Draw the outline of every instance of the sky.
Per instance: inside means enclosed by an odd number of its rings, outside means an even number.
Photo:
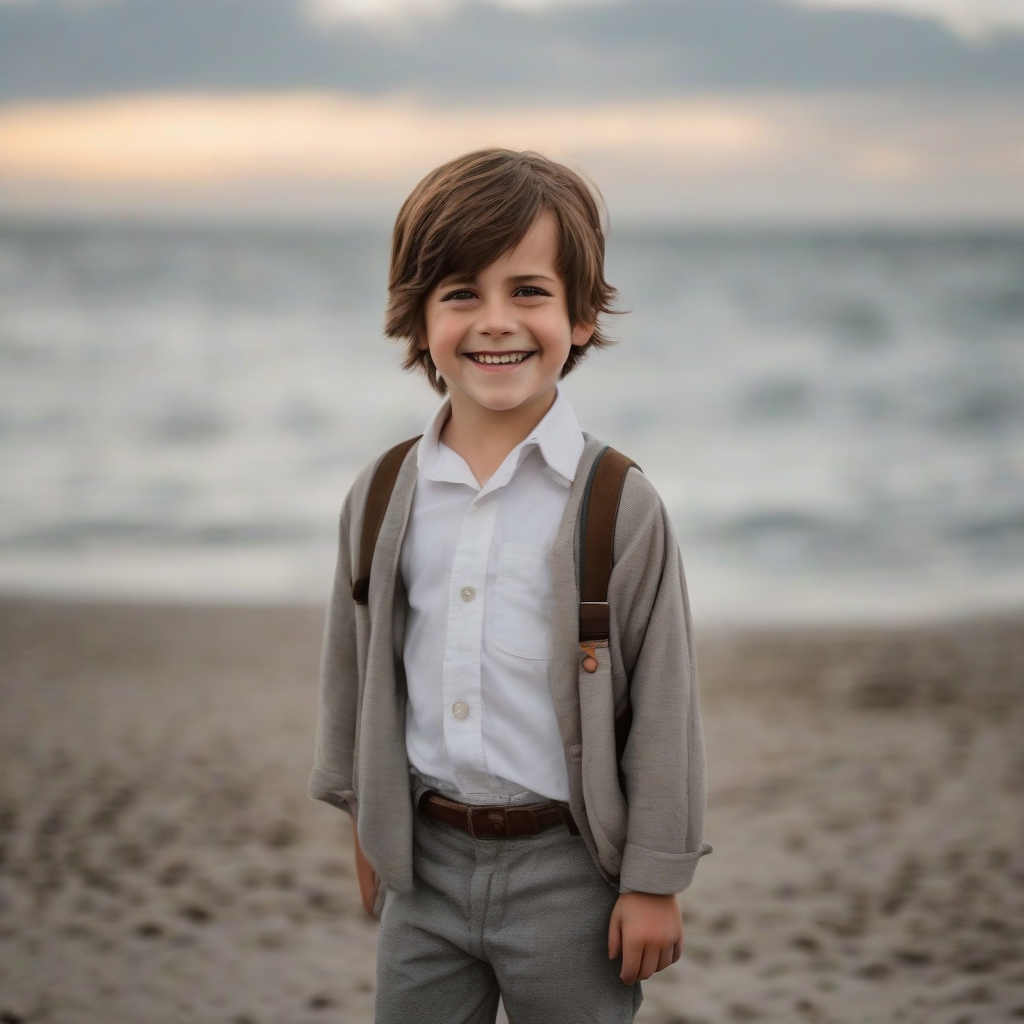
[[[1002,23],[1019,24],[1024,21],[1024,11],[1019,0],[790,0],[808,6],[866,8],[922,12],[955,22],[969,19],[994,25]],[[386,11],[417,9],[426,10],[440,10],[451,7],[458,0],[316,0],[326,8],[331,8],[343,14],[374,15]],[[608,0],[500,0],[503,5],[512,8],[535,10],[557,6],[584,6]],[[0,4],[17,4],[42,3],[46,0],[0,0]]]
[[[897,11],[930,15],[963,32],[974,34],[996,31],[1003,26],[1024,26],[1024,2],[1020,0],[792,0],[809,6]],[[316,0],[316,5],[326,12],[333,12],[345,16],[378,17],[414,10],[443,10],[452,6],[453,0]],[[506,7],[533,10],[554,6],[585,5],[596,0],[501,0]]]
[[[0,211],[186,211],[241,216],[388,216],[419,176],[449,156],[488,144],[538,149],[580,167],[598,181],[613,211],[626,219],[736,220],[872,220],[1024,222],[1024,0],[625,0],[621,2],[510,0],[458,10],[443,0],[321,0],[313,18],[293,0],[124,0],[69,7],[54,0],[0,0]]]
[[[1007,25],[1012,26],[1024,24],[1024,4],[1019,0],[790,0],[808,6],[889,10],[928,14],[942,20],[953,26],[979,30],[991,30]],[[325,11],[347,16],[375,17],[414,10],[437,11],[450,8],[458,0],[312,0],[313,5]],[[606,0],[499,0],[506,7],[528,10],[535,10],[559,6],[584,6]],[[41,3],[45,0],[0,0],[0,5]]]

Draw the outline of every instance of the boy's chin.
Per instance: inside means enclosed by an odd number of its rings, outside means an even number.
[[[463,400],[473,404],[488,412],[497,414],[511,413],[552,400],[557,386],[553,384],[539,389],[527,389],[514,386],[481,390],[463,391]]]

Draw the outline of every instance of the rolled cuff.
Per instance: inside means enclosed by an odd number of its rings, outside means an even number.
[[[691,884],[699,859],[713,850],[707,843],[702,843],[696,852],[681,854],[670,854],[627,843],[624,850],[619,879],[619,892],[642,892],[656,894],[674,894],[683,891]]]
[[[349,784],[347,779],[340,775],[328,772],[318,768],[313,768],[307,790],[307,794],[311,799],[324,801],[347,812],[355,819],[357,813],[357,798],[353,789],[347,788]]]

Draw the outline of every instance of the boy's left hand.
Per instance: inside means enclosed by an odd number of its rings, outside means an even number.
[[[649,978],[655,973],[678,961],[682,953],[683,943],[681,914],[676,896],[634,892],[620,895],[615,905],[610,919],[608,941],[608,959],[622,958],[620,978],[628,986]]]

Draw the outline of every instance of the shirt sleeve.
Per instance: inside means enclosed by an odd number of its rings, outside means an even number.
[[[629,471],[623,490],[615,530],[615,564],[609,584],[613,657],[621,659],[620,669],[628,680],[632,720],[620,764],[628,809],[627,834],[620,873],[619,890],[666,894],[680,892],[690,885],[699,859],[712,850],[704,840],[706,774],[691,615],[681,557],[668,513],[650,482],[639,471]]]
[[[352,595],[351,520],[355,486],[346,498],[340,515],[338,554],[334,581],[327,612],[321,657],[319,704],[314,763],[308,787],[308,795],[348,811],[354,818],[357,808],[353,780],[353,772],[359,688],[356,625],[356,604]]]

